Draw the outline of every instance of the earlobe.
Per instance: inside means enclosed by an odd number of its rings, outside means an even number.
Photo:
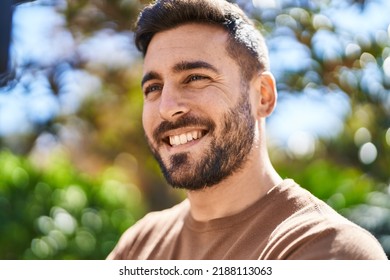
[[[259,81],[260,85],[259,92],[260,96],[257,113],[259,117],[268,117],[273,111],[276,105],[277,99],[277,94],[276,85],[274,77],[270,72],[267,71],[263,72],[259,75]]]

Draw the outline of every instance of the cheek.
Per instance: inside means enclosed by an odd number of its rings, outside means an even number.
[[[149,137],[147,138],[151,138],[153,125],[153,119],[157,119],[156,118],[152,113],[154,112],[150,108],[146,106],[146,108],[144,105],[142,116],[142,123],[145,134]]]
[[[249,99],[250,97],[250,102],[251,110],[252,114],[255,119],[258,119],[259,113],[258,115],[259,108],[258,104],[261,102],[258,94],[255,93],[257,92],[250,92]]]

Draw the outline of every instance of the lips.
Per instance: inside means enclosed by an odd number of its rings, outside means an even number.
[[[162,121],[153,133],[153,138],[159,146],[163,144],[167,145],[171,147],[176,147],[187,144],[196,140],[199,140],[207,134],[211,133],[212,134],[215,129],[215,123],[209,119],[191,116],[192,115],[186,115],[174,122]]]
[[[187,143],[198,139],[202,137],[205,134],[200,130],[195,130],[188,132],[174,135],[170,135],[169,138],[169,144],[172,146],[177,146],[182,145]]]

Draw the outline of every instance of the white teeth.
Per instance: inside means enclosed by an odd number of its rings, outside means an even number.
[[[180,136],[180,140],[181,144],[183,144],[187,143],[187,138],[186,134],[181,134]]]
[[[180,144],[180,136],[176,136],[178,135],[174,136],[174,142],[176,145]]]
[[[190,132],[183,134],[173,136],[169,136],[169,141],[172,146],[175,146],[185,144],[188,142],[201,138],[202,134],[202,132],[200,131],[192,131],[194,132]]]

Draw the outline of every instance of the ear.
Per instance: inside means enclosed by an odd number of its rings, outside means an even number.
[[[258,75],[256,84],[256,88],[259,95],[257,101],[258,99],[257,110],[257,116],[262,118],[267,117],[272,113],[276,105],[277,99],[277,92],[275,80],[271,72],[265,71]]]

